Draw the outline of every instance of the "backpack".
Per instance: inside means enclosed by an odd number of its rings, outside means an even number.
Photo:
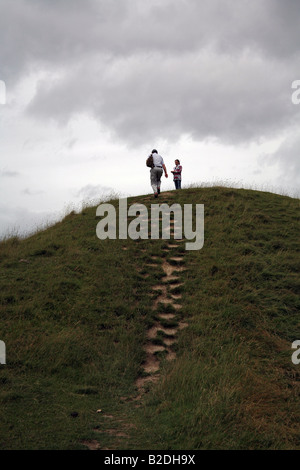
[[[146,162],[146,166],[152,168],[154,167],[153,157],[152,153],[147,159]]]

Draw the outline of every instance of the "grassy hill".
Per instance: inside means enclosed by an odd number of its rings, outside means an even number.
[[[292,342],[300,338],[299,312],[300,306],[299,285],[299,200],[264,192],[216,187],[191,189],[162,193],[158,202],[146,195],[129,199],[128,203],[141,202],[149,207],[155,203],[205,204],[205,245],[200,251],[185,251],[184,241],[152,240],[99,240],[96,236],[96,207],[85,208],[80,214],[71,213],[58,223],[25,239],[11,238],[0,243],[0,339],[6,343],[7,365],[0,365],[0,449],[215,449],[299,449],[299,367],[291,362]],[[150,352],[160,369],[146,367]],[[166,266],[182,268],[167,276]],[[118,200],[110,201],[118,208]]]

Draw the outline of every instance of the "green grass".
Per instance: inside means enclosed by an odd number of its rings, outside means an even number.
[[[299,367],[291,363],[291,342],[300,338],[299,311],[300,304],[299,287],[299,200],[264,192],[214,187],[185,189],[166,196],[162,193],[159,202],[205,204],[205,240],[203,250],[185,252],[183,243],[179,243],[173,254],[183,254],[186,271],[179,274],[183,285],[173,291],[182,294],[183,312],[172,321],[165,321],[164,326],[174,326],[181,318],[190,325],[178,334],[177,359],[172,363],[162,360],[162,380],[150,386],[139,408],[135,405],[135,379],[144,375],[141,365],[144,358],[143,346],[148,328],[154,323],[158,313],[172,311],[171,306],[159,304],[157,311],[152,311],[151,303],[157,294],[153,289],[164,275],[160,262],[170,256],[163,251],[167,246],[167,240],[99,240],[96,236],[96,208],[85,207],[80,214],[71,213],[60,222],[23,240],[13,237],[0,243],[0,339],[6,342],[8,364],[0,366],[0,449],[81,449],[83,440],[97,439],[102,449],[299,449]],[[153,201],[142,196],[129,199],[128,203],[141,202],[149,206]],[[108,429],[126,429],[127,437],[117,436]],[[151,266],[154,255],[159,256],[157,268]]]

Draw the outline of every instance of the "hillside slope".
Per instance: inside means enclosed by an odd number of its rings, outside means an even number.
[[[172,252],[168,240],[99,240],[96,235],[96,207],[86,208],[79,214],[71,213],[59,223],[24,240],[13,238],[0,243],[0,339],[6,343],[7,365],[0,365],[0,449],[76,449],[80,448],[115,449],[299,449],[299,367],[291,362],[291,343],[300,338],[299,311],[300,306],[299,285],[299,200],[264,192],[215,187],[190,189],[162,193],[158,202],[147,195],[128,199],[128,205],[137,202],[149,205],[155,203],[205,204],[205,240],[202,250],[186,251],[184,241],[173,242]],[[156,381],[146,380],[155,374],[145,368],[149,334],[159,322],[158,333],[151,344],[162,347],[152,349],[160,365]],[[166,264],[184,268],[166,279]],[[178,297],[179,308],[170,301]],[[118,200],[110,201],[118,208]]]

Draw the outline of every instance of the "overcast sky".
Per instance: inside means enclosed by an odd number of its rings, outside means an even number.
[[[183,168],[183,184],[217,182],[299,196],[300,176],[300,106],[292,103],[292,82],[300,78],[300,9],[298,0],[7,0],[0,0],[0,79],[6,84],[6,104],[0,104],[0,237],[17,229],[20,233],[37,225],[53,220],[82,202],[96,200],[114,191],[124,196],[151,193],[149,171],[145,165],[146,158],[154,147],[164,157],[168,170],[173,169],[175,159],[180,158]],[[164,179],[162,189],[174,189],[173,181]]]

